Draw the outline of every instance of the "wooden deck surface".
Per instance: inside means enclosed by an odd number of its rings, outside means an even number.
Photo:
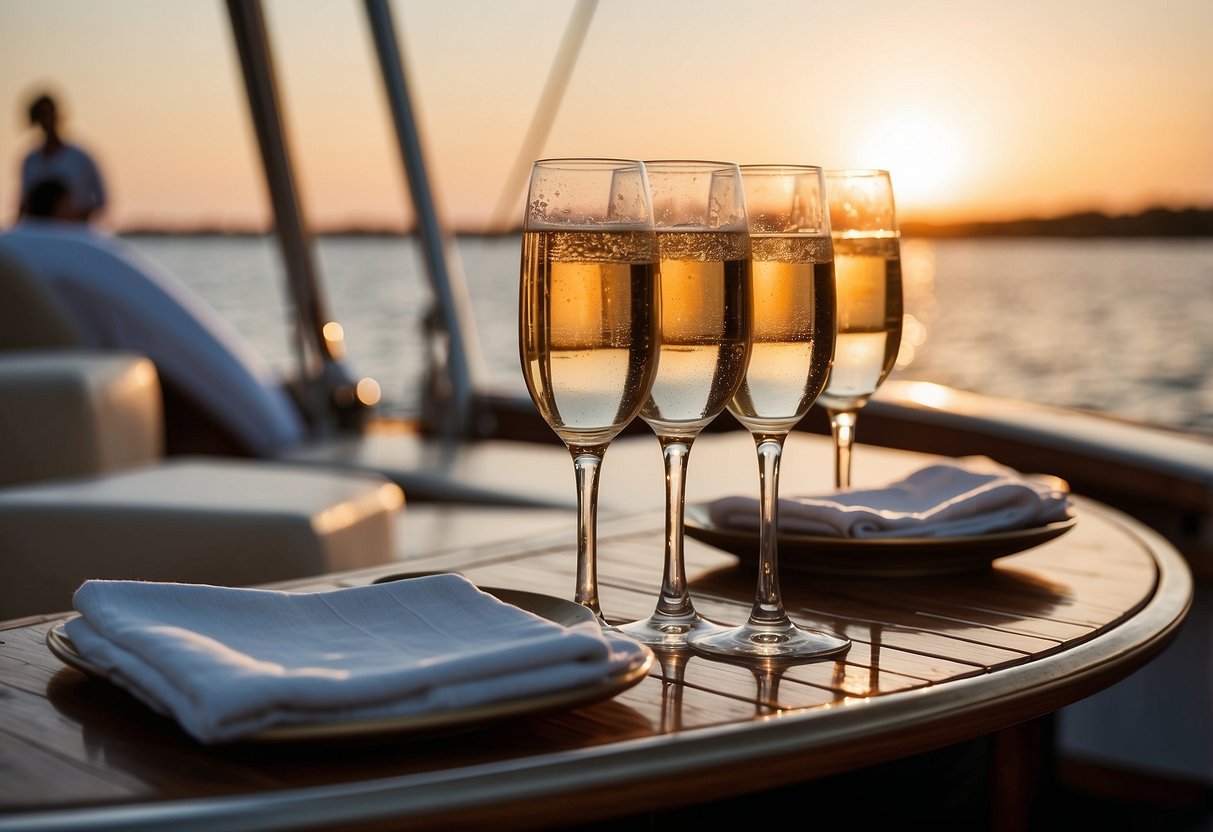
[[[64,666],[43,641],[53,619],[0,630],[0,829],[43,828],[174,828],[385,827],[522,829],[570,825],[817,778],[974,738],[1050,712],[1110,685],[1163,650],[1183,620],[1192,595],[1191,574],[1170,545],[1146,527],[1094,502],[1076,499],[1077,526],[1063,537],[961,576],[829,578],[783,569],[784,600],[793,621],[849,637],[853,645],[841,659],[778,667],[730,664],[687,653],[661,654],[649,677],[614,698],[574,710],[524,717],[442,736],[385,736],[359,740],[204,748],[120,691]],[[458,571],[483,586],[519,589],[569,598],[573,587],[572,535],[561,512],[535,514],[530,523],[500,509],[439,509],[419,515],[399,564],[290,584],[305,589],[355,585],[410,572]],[[618,510],[602,517],[599,573],[603,611],[612,621],[644,617],[652,611],[660,576],[661,512]],[[754,589],[753,569],[732,555],[688,539],[688,565],[696,607],[710,619],[737,624],[747,616]],[[921,460],[891,454],[885,473]],[[723,441],[708,457],[723,461],[735,448]],[[738,771],[761,766],[762,778],[738,778]],[[793,476],[794,489],[812,485]]]

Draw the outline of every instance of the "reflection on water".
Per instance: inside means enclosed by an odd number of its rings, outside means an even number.
[[[1100,410],[1133,419],[1213,433],[1213,265],[1213,240],[1017,239],[930,240],[906,238],[902,250],[907,316],[902,351],[892,378],[927,380],[979,393]],[[320,269],[335,318],[344,325],[346,347],[355,371],[379,380],[385,410],[408,413],[417,410],[425,346],[421,322],[427,309],[428,292],[418,249],[410,239],[383,237],[320,238]],[[219,311],[277,367],[289,372],[292,362],[280,260],[271,237],[130,237],[135,248],[177,275]],[[519,237],[460,237],[460,256],[468,281],[488,373],[507,388],[523,392],[516,340]]]
[[[931,253],[917,252],[907,269],[926,285],[932,272],[933,298],[912,297],[906,306],[929,328],[925,344],[917,349],[911,366],[896,371],[896,377],[936,381],[954,387],[999,396],[1106,411],[1132,419],[1213,433],[1213,332],[1208,325],[1213,309],[1213,240],[1065,240],[1019,239],[1003,240],[908,241],[907,250],[918,244]]]
[[[912,364],[927,340],[938,310],[935,295],[935,247],[930,240],[904,240],[901,248],[904,309],[902,342],[896,365],[896,371],[903,371]]]

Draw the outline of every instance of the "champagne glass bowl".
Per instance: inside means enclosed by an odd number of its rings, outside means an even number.
[[[890,174],[883,170],[831,170],[826,173],[837,292],[837,338],[834,360],[827,383],[817,402],[829,415],[835,450],[835,486],[841,489],[851,486],[851,461],[858,413],[888,376],[897,359],[902,334],[903,306],[899,235]]]

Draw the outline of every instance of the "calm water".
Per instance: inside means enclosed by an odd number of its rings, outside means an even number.
[[[895,378],[933,381],[976,392],[1104,411],[1131,419],[1213,434],[1213,240],[932,240],[910,239],[902,241],[908,313],[912,316]],[[374,238],[322,238],[317,242],[320,271],[333,315],[345,328],[348,357],[356,373],[380,381],[386,411],[408,415],[416,409],[425,347],[421,320],[430,298],[417,246],[410,239]],[[273,238],[132,237],[127,240],[144,255],[176,275],[232,323],[272,364],[288,373],[293,365],[279,255]],[[494,381],[522,391],[515,331],[519,238],[460,238],[459,254],[468,282],[487,371]]]

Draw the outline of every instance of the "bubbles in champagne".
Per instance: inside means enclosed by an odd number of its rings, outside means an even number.
[[[547,257],[552,262],[585,263],[640,263],[657,260],[657,246],[654,234],[650,231],[617,231],[605,232],[583,231],[550,232],[546,235]]]
[[[742,260],[748,257],[750,252],[749,235],[743,232],[665,231],[658,231],[658,241],[662,259],[704,262],[724,262]]]
[[[756,261],[776,261],[789,264],[814,264],[830,262],[833,258],[833,245],[830,238],[795,234],[757,234],[751,236],[752,257]]]

